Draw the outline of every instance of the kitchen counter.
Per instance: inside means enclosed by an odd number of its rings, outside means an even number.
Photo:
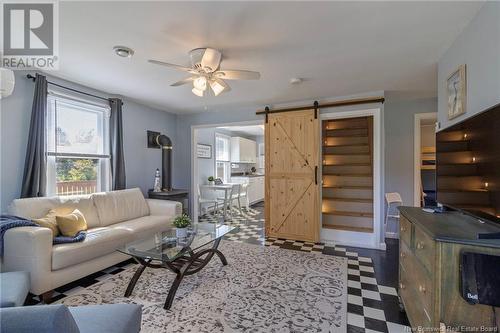
[[[260,174],[254,174],[246,175],[240,174],[242,175],[231,175],[231,183],[247,184],[247,191],[248,195],[247,198],[250,205],[260,201],[264,200],[265,192],[265,180],[264,175]]]

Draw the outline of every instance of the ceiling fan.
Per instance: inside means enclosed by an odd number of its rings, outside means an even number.
[[[151,63],[168,67],[189,73],[193,75],[174,83],[170,86],[179,86],[193,82],[192,92],[197,96],[202,97],[209,91],[208,86],[216,97],[222,92],[226,92],[232,90],[224,80],[256,80],[260,78],[260,72],[241,70],[220,70],[220,64],[222,57],[221,51],[210,48],[197,48],[190,51],[189,54],[191,61],[191,67],[187,67],[164,62],[156,60],[147,60]]]

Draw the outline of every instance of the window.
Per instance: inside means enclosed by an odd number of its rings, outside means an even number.
[[[47,134],[47,159],[48,165],[47,170],[47,194],[60,196],[82,194],[87,194],[109,190],[110,184],[109,125],[109,107],[105,105],[100,105],[51,93],[48,99]]]
[[[231,171],[230,152],[230,138],[231,137],[217,133],[215,138],[216,142],[215,146],[216,166],[216,173],[215,178],[221,178],[224,183],[228,183],[230,180]]]

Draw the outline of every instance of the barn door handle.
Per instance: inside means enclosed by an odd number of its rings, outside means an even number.
[[[315,166],[315,185],[318,185],[318,166]]]

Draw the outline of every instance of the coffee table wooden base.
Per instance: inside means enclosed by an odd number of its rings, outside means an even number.
[[[177,274],[171,286],[164,305],[164,309],[169,310],[173,302],[177,290],[184,276],[191,275],[196,273],[205,267],[215,254],[219,257],[224,266],[228,264],[226,258],[218,249],[221,238],[214,241],[212,248],[203,249],[195,253],[189,249],[186,254],[170,262],[167,261],[160,264],[152,263],[152,259],[145,259],[138,257],[133,257],[140,265],[133,276],[125,292],[125,297],[129,297],[131,294],[136,284],[146,267],[155,268],[165,268]]]

